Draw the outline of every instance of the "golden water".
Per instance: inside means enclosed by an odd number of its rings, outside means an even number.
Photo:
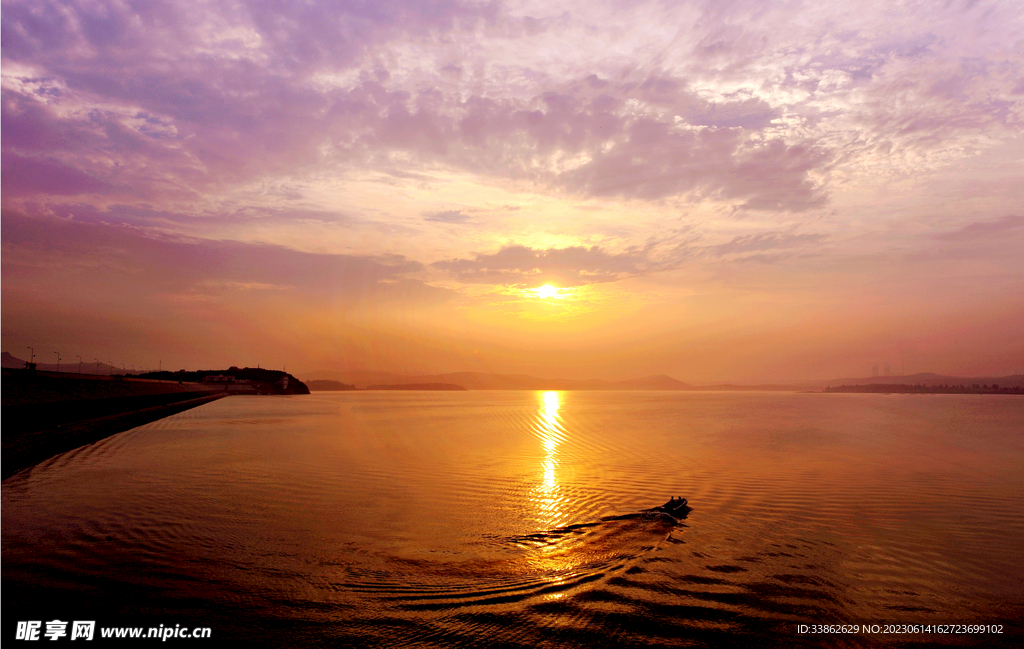
[[[2,483],[4,628],[21,619],[96,619],[99,625],[146,623],[211,627],[215,638],[278,646],[877,646],[931,645],[1014,646],[1021,641],[1024,599],[1024,399],[996,396],[621,392],[402,392],[328,393],[291,397],[229,397],[65,454]],[[1004,634],[960,635],[863,633],[825,636],[798,633],[798,624],[1003,624]],[[668,500],[683,495],[694,509],[685,520],[638,513]]]

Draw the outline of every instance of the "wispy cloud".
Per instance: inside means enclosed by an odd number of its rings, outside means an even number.
[[[722,256],[753,252],[759,252],[767,250],[790,249],[820,242],[827,237],[821,234],[788,234],[772,232],[758,234],[738,236],[726,243],[711,247],[709,251],[713,256]]]
[[[478,254],[470,259],[454,259],[435,262],[431,266],[448,272],[463,282],[513,285],[522,286],[549,283],[555,283],[561,286],[575,286],[613,281],[629,276],[638,274],[652,264],[643,250],[632,250],[620,253],[610,253],[596,246],[588,247],[579,246],[538,250],[522,245],[508,245],[494,253]]]
[[[973,222],[954,231],[937,234],[935,238],[939,240],[952,242],[976,240],[1002,236],[1011,231],[1024,228],[1024,216],[1016,215],[1009,215],[999,219]]]
[[[449,211],[429,212],[423,214],[423,219],[427,221],[447,223],[463,223],[469,220],[469,216],[458,210],[447,210]]]
[[[45,1],[5,3],[3,132],[5,192],[13,198],[75,195],[190,200],[257,179],[330,170],[342,174],[367,167],[409,178],[439,166],[511,181],[530,181],[534,190],[653,201],[674,197],[729,203],[748,210],[802,212],[826,205],[833,168],[906,165],[909,156],[949,157],[977,150],[979,133],[1010,135],[1024,116],[1024,97],[1017,93],[1022,63],[1012,55],[982,50],[949,25],[985,25],[994,36],[1007,30],[993,21],[1008,8],[1000,2],[905,7],[899,20],[856,5],[839,12],[847,26],[836,31],[835,17],[783,3],[690,3],[674,7],[642,2],[633,7],[624,25],[674,23],[681,27],[651,35],[666,52],[640,63],[613,64],[610,53],[582,42],[577,54],[559,67],[523,48],[552,42],[553,33],[572,40],[588,21],[582,7],[571,3],[551,15],[499,4],[391,2],[374,9],[357,2],[304,3],[248,2],[136,7],[114,3],[74,4]],[[449,33],[474,45],[443,58],[423,37]],[[615,7],[596,3],[594,19]],[[509,50],[525,54],[518,60],[498,57]]]
[[[49,266],[53,268],[76,269],[63,289],[78,290],[77,282],[98,281],[122,285],[121,292],[134,285],[139,292],[174,292],[247,291],[274,287],[297,295],[325,299],[337,304],[356,301],[392,299],[397,292],[407,299],[418,289],[424,300],[453,295],[451,291],[430,286],[412,277],[424,266],[401,255],[374,255],[312,254],[274,245],[153,235],[149,231],[118,225],[82,223],[50,218],[32,218],[5,210],[2,223],[5,272],[19,272],[15,266]]]

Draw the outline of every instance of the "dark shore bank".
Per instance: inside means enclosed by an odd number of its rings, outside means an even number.
[[[283,372],[248,368],[200,372],[153,377],[89,375],[4,368],[2,390],[2,478],[7,477],[56,455],[124,431],[233,394],[309,394],[304,384]]]
[[[825,388],[823,392],[832,393],[872,393],[891,394],[895,393],[904,394],[999,394],[1024,395],[1024,387],[995,384],[946,384],[936,385],[914,384],[888,384],[849,385],[831,386]]]
[[[33,372],[4,368],[2,391],[2,478],[6,478],[55,455],[225,396],[225,392],[197,383],[158,381],[120,377],[97,376],[50,372]]]

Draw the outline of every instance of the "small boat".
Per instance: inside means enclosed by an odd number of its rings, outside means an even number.
[[[663,505],[653,508],[647,511],[666,513],[676,518],[685,518],[688,513],[693,509],[688,506],[687,499],[680,497],[670,497],[670,500]]]

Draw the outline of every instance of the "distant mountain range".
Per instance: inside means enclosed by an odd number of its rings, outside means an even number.
[[[524,375],[511,375],[465,372],[425,375],[407,375],[382,372],[360,371],[340,372],[321,371],[307,373],[303,380],[331,380],[354,385],[359,388],[374,386],[413,384],[453,384],[472,390],[690,390],[692,386],[665,375],[658,375],[623,381],[556,379],[547,379]]]
[[[370,386],[409,384],[445,383],[460,385],[471,390],[703,390],[726,391],[752,390],[767,391],[817,391],[825,388],[846,385],[897,384],[936,386],[947,385],[997,384],[1009,387],[1024,386],[1024,375],[996,377],[958,377],[926,373],[902,376],[861,377],[785,384],[759,384],[753,385],[731,384],[692,385],[665,375],[657,375],[622,381],[558,379],[548,379],[525,375],[513,375],[467,372],[421,375],[368,371],[318,371],[305,374],[304,380],[325,380],[338,381],[364,389]]]
[[[468,388],[454,384],[446,383],[411,383],[409,384],[390,384],[372,385],[368,386],[367,390],[397,390],[420,391],[464,391]]]
[[[1011,387],[1024,386],[1024,375],[976,377],[960,377],[927,373],[899,376],[854,377],[801,383],[744,385],[734,384],[692,385],[665,375],[656,375],[622,381],[559,379],[548,379],[519,374],[495,374],[472,372],[460,372],[441,374],[406,374],[372,371],[316,371],[304,374],[302,381],[336,381],[362,389],[374,386],[413,384],[452,384],[472,390],[712,390],[721,391],[744,390],[772,390],[779,391],[820,390],[826,387],[869,385],[923,385],[927,386],[989,384]],[[82,374],[121,374],[123,370],[105,363],[82,363]],[[5,368],[24,368],[25,361],[3,351],[1,364]],[[61,362],[60,371],[77,372],[79,364],[75,362]],[[37,363],[37,369],[43,371],[57,371],[56,363]],[[319,389],[343,389],[323,387]]]
[[[1013,375],[998,377],[958,377],[928,373],[918,373],[918,374],[898,376],[881,376],[854,378],[842,378],[816,384],[825,387],[849,386],[862,385],[921,385],[928,386],[957,385],[970,386],[976,384],[996,384],[1006,387],[1013,387],[1024,386],[1024,375]]]

